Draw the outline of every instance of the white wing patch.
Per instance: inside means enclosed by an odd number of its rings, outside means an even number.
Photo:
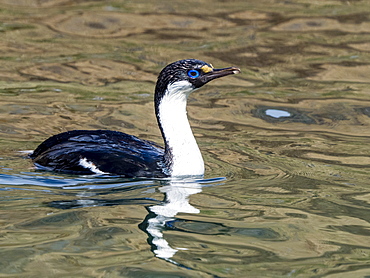
[[[81,158],[79,161],[79,165],[92,171],[93,173],[98,174],[110,174],[105,172],[104,172],[98,169],[95,164],[90,161],[89,161],[85,158]]]

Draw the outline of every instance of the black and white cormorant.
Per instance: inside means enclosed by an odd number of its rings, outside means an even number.
[[[164,148],[150,141],[140,139],[134,136],[115,131],[103,130],[74,130],[55,135],[41,143],[30,156],[36,166],[40,169],[60,172],[70,174],[103,174],[116,175],[124,177],[144,177],[155,178],[189,176],[204,176],[204,162],[188,121],[186,109],[187,99],[190,93],[214,79],[233,74],[239,73],[240,69],[234,67],[215,69],[209,64],[195,59],[186,59],[169,64],[160,72],[156,85],[154,98],[156,118],[164,140]]]

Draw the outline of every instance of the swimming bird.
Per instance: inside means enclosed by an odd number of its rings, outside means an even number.
[[[85,175],[87,174],[114,175],[131,178],[138,177],[156,178],[189,176],[200,177],[204,176],[204,164],[202,156],[192,132],[186,113],[187,99],[190,93],[214,79],[234,74],[240,73],[240,69],[235,67],[216,69],[210,64],[196,59],[186,59],[171,63],[162,69],[156,83],[154,99],[156,119],[164,141],[164,148],[153,142],[139,139],[135,136],[116,131],[104,130],[77,130],[69,131],[52,136],[39,145],[30,156],[36,167],[40,169],[65,173]]]

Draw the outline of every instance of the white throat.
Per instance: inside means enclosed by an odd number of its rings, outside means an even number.
[[[169,170],[171,176],[203,176],[204,172],[204,164],[202,156],[192,132],[190,125],[188,121],[186,107],[188,95],[194,90],[188,81],[178,81],[168,87],[158,107],[158,111],[159,121],[161,125],[167,146],[171,152],[172,157],[171,166]]]

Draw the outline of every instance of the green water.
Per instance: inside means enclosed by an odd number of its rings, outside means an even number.
[[[370,189],[369,183],[370,153],[370,3],[366,1],[275,1],[271,0],[223,1],[64,1],[0,0],[0,245],[0,277],[336,277],[368,277],[370,273]],[[202,59],[217,67],[238,66],[242,74],[213,81],[189,97],[188,115],[206,164],[206,180],[177,182],[67,176],[37,171],[22,151],[34,149],[41,141],[54,134],[73,129],[105,129],[118,130],[160,143],[162,139],[155,120],[152,98],[156,76],[166,64],[184,58]]]

